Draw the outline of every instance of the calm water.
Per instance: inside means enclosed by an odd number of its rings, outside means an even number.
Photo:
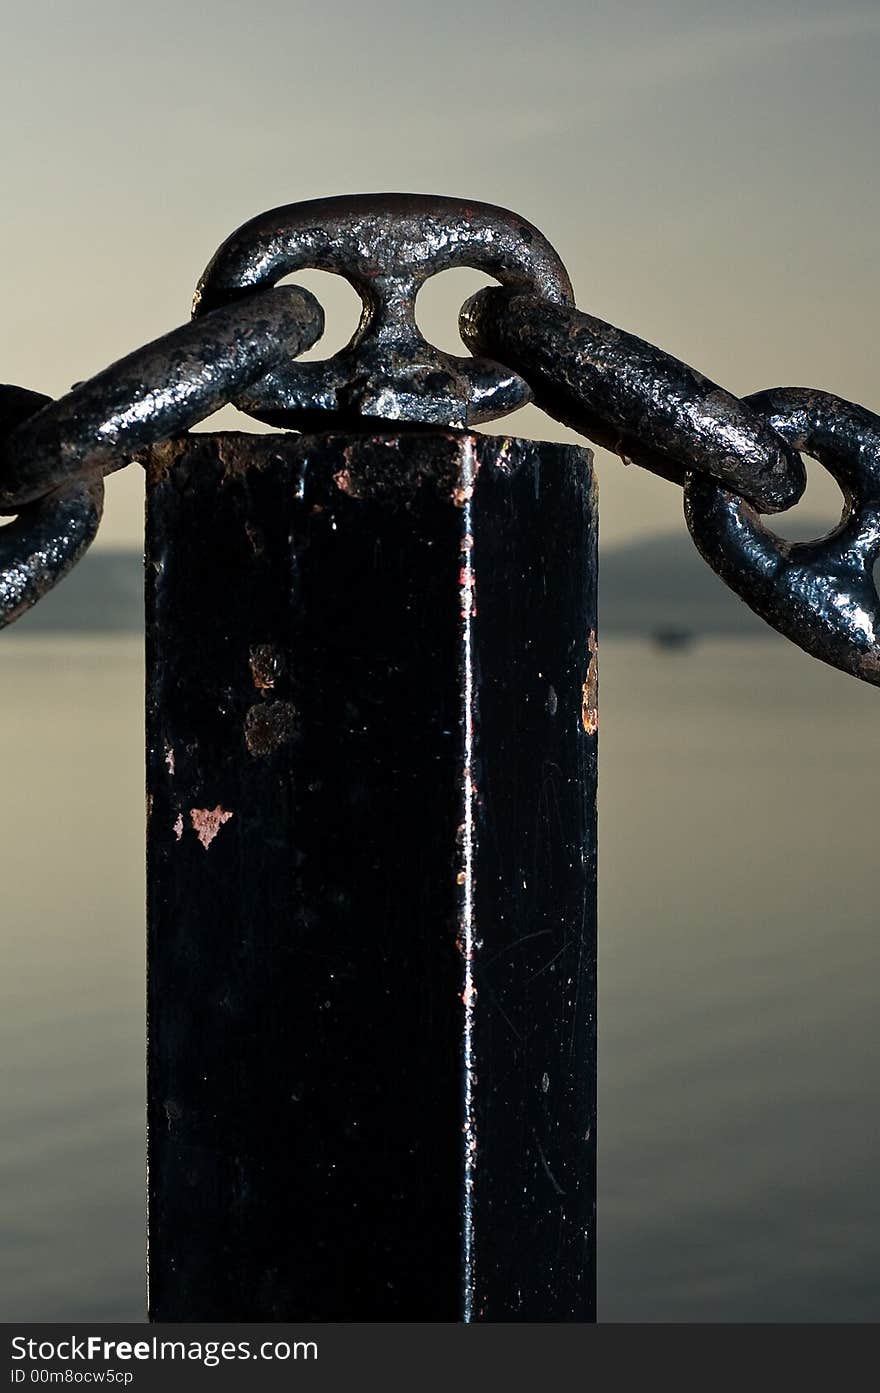
[[[880,981],[874,792],[880,767],[880,696],[772,639],[707,643],[670,655],[636,642],[605,640],[602,669],[600,1313],[615,1321],[874,1320],[880,1313]],[[143,1317],[143,815],[141,658],[138,640],[40,640],[5,636],[0,659],[0,852],[3,974],[0,984],[0,1317],[9,1320],[137,1320]]]

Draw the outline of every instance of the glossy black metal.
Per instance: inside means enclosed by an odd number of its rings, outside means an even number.
[[[323,312],[309,292],[291,286],[265,293],[251,295],[244,301],[217,311],[196,324],[186,324],[126,356],[58,400],[49,403],[0,440],[0,510],[15,512],[61,485],[86,475],[105,474],[125,465],[141,449],[200,422],[229,401],[246,384],[279,359],[311,347],[323,331]]]
[[[65,575],[85,552],[96,534],[103,510],[103,481],[97,478],[64,485],[23,510],[16,520],[0,528],[0,629],[19,618]],[[11,385],[0,385],[0,438],[51,402],[49,397]]]
[[[154,1320],[591,1320],[594,1311],[595,1039],[596,516],[588,451],[438,431],[374,436],[190,436],[155,449],[148,465],[147,597],[150,1295]]]
[[[469,299],[460,318],[462,337],[472,351],[491,354],[520,373],[534,390],[536,404],[553,416],[628,460],[681,484],[689,470],[708,474],[770,513],[791,507],[803,493],[807,479],[801,460],[760,415],[689,366],[639,338],[567,305],[544,303],[534,295],[490,287]]]
[[[52,397],[12,384],[0,384],[0,440],[5,439],[10,432],[51,403]]]
[[[690,532],[702,556],[758,615],[813,656],[871,683],[880,685],[880,606],[873,571],[880,554],[880,418],[864,408],[825,392],[802,388],[777,388],[745,398],[751,409],[762,414],[775,431],[798,449],[816,458],[838,482],[845,498],[841,524],[825,537],[814,542],[794,542],[779,538],[762,525],[756,509],[705,479],[691,475],[685,487],[685,512]]]
[[[90,480],[76,480],[57,489],[21,512],[13,521],[0,528],[0,628],[8,626],[24,614],[72,569],[84,554],[96,536],[103,512],[104,481],[100,477]]]
[[[494,206],[437,196],[374,194],[315,200],[278,208],[250,220],[228,238],[208,265],[196,292],[193,312],[198,315],[291,273],[310,267],[338,273],[350,282],[364,302],[361,323],[348,346],[326,361],[279,366],[236,399],[241,409],[267,423],[319,429],[365,417],[463,427],[506,414],[530,400],[530,390],[514,372],[494,361],[445,353],[425,341],[415,321],[417,291],[429,276],[454,266],[483,269],[503,283],[533,292],[549,303],[570,304],[571,285],[561,260],[541,233],[518,215]]]

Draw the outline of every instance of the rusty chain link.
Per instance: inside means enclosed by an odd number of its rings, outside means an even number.
[[[191,322],[128,356],[55,402],[20,388],[0,387],[0,510],[18,516],[0,531],[0,627],[19,617],[79,559],[96,535],[103,505],[103,478],[149,446],[193,426],[229,401],[267,424],[308,428],[380,420],[464,428],[504,414],[532,400],[551,415],[623,457],[683,486],[687,524],[702,556],[756,613],[815,657],[880,686],[880,609],[872,571],[880,553],[880,417],[816,389],[788,388],[737,398],[662,350],[575,308],[568,276],[556,252],[535,227],[503,209],[445,198],[410,195],[365,195],[295,204],[258,216],[234,233],[219,249],[198,285]],[[416,324],[416,296],[427,277],[461,264],[486,271],[502,283],[475,294],[461,310],[460,329],[471,358],[444,353],[424,340]],[[829,536],[812,543],[784,542],[761,524],[760,513],[778,513],[799,501],[807,481],[799,450],[815,456],[842,486],[844,518]],[[324,331],[321,307],[306,290],[275,284],[284,276],[309,267],[345,276],[362,298],[362,319],[349,345],[323,362],[294,363]]]
[[[351,343],[325,362],[284,365],[248,391],[237,403],[247,413],[275,425],[319,428],[331,419],[344,426],[368,417],[464,427],[501,416],[532,400],[529,386],[496,356],[454,356],[429,345],[417,328],[415,312],[418,291],[428,277],[459,265],[485,270],[503,284],[533,292],[543,303],[572,304],[574,295],[563,263],[538,229],[506,210],[439,197],[388,195],[317,200],[272,210],[246,223],[220,247],[202,277],[193,302],[196,316],[301,269],[314,268],[342,274],[360,295],[364,313]]]
[[[707,472],[765,511],[776,512],[796,504],[806,485],[805,469],[796,452],[756,412],[693,369],[647,342],[574,308],[543,304],[534,296],[492,288],[477,293],[465,304],[459,321],[464,342],[475,351],[493,352],[523,373],[534,390],[536,404],[561,421],[622,457],[680,484],[690,471]]]
[[[685,484],[685,513],[690,533],[706,562],[768,623],[817,658],[869,682],[880,685],[880,607],[873,571],[880,554],[880,417],[850,402],[818,390],[790,388],[759,392],[744,399],[790,444],[816,458],[839,484],[845,500],[842,521],[827,536],[812,542],[793,542],[779,538],[761,524],[758,511],[741,497],[694,473]]]
[[[95,537],[103,510],[103,477],[127,464],[140,450],[193,426],[231,400],[247,383],[262,375],[288,352],[299,353],[318,340],[323,330],[323,312],[311,293],[293,286],[249,296],[234,306],[217,310],[198,324],[189,323],[140,348],[56,401],[14,386],[0,386],[0,512],[17,514],[15,521],[0,529],[0,627],[16,620],[62,578],[82,556]]]
[[[23,508],[15,520],[0,529],[0,623],[9,624],[25,612],[80,559],[96,535],[103,511],[104,488],[102,475],[89,479],[75,479],[45,493],[43,497]],[[51,404],[51,399],[41,394],[10,386],[0,386],[0,438]]]

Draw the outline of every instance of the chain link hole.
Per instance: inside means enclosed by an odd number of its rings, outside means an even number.
[[[468,356],[468,351],[463,344],[458,328],[459,313],[466,300],[479,290],[498,282],[484,272],[467,267],[454,267],[431,276],[419,290],[416,302],[416,322],[425,339],[443,351],[461,356]]]
[[[300,355],[296,361],[325,360],[346,346],[354,334],[360,321],[362,305],[359,295],[344,277],[336,273],[310,268],[293,273],[283,279],[277,284],[302,286],[316,296],[325,312],[325,329],[323,335],[313,347]]]
[[[816,460],[802,453],[807,472],[807,486],[804,494],[797,504],[783,513],[765,516],[763,522],[773,533],[786,540],[795,541],[808,541],[820,539],[832,531],[840,522],[844,506],[844,500],[840,487],[827,470]]]
[[[358,325],[362,308],[360,298],[352,286],[340,274],[309,268],[291,274],[277,283],[283,285],[299,285],[311,291],[318,299],[325,313],[325,332],[313,347],[299,356],[296,361],[324,360],[342,348],[350,341]],[[193,428],[195,432],[211,432],[219,430],[234,430],[261,433],[271,433],[276,429],[245,416],[232,405],[227,405]]]
[[[481,289],[499,284],[494,277],[471,267],[453,267],[431,276],[419,290],[416,302],[416,322],[425,339],[443,351],[460,356],[469,357],[469,351],[463,343],[458,328],[459,313],[467,299]],[[531,404],[505,415],[500,421],[490,421],[472,428],[478,434],[503,434],[529,439],[563,439],[582,444],[583,438],[549,420],[547,416]]]

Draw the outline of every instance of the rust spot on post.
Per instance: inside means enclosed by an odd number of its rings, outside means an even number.
[[[245,479],[250,471],[269,468],[283,460],[283,456],[278,454],[273,457],[268,451],[264,454],[256,454],[251,446],[252,437],[247,432],[217,432],[213,437],[224,480],[239,477]]]
[[[254,686],[260,690],[272,689],[282,672],[284,665],[284,655],[272,644],[260,644],[252,647],[250,651],[249,664]]]
[[[345,466],[333,474],[333,480],[340,491],[353,498],[358,498],[362,496],[353,477],[348,463],[349,451],[343,451],[347,461]]]
[[[289,701],[260,702],[250,707],[246,715],[244,729],[245,739],[249,753],[256,758],[263,758],[294,737],[298,729],[298,714],[295,706]]]

